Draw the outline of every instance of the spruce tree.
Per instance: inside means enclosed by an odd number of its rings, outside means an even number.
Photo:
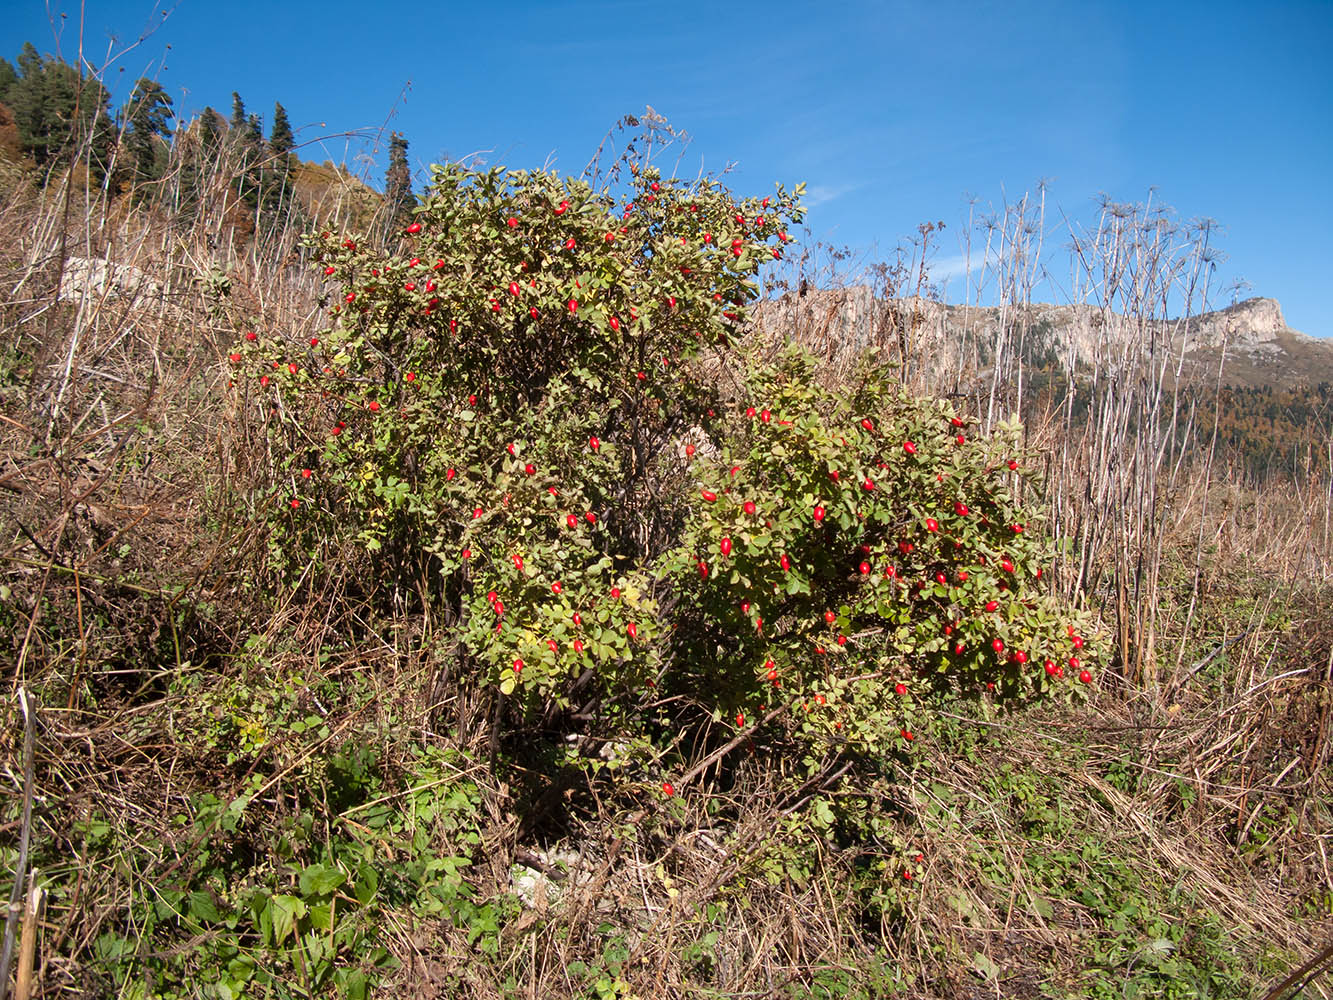
[[[29,41],[24,43],[17,58],[19,72],[23,78],[29,81],[34,81],[40,76],[45,62],[34,45]]]
[[[268,142],[268,156],[262,175],[261,205],[266,214],[284,219],[291,206],[291,151],[294,147],[294,138],[286,112],[281,103],[275,103],[274,117]]]
[[[166,140],[170,135],[170,123],[173,117],[172,100],[155,80],[141,78],[136,84],[125,113],[125,129],[124,142],[131,159],[132,181],[137,184],[160,176],[156,166],[159,139]]]
[[[18,74],[16,70],[7,60],[0,58],[0,103],[10,103],[9,90],[18,82]]]
[[[385,184],[385,203],[390,227],[402,226],[410,222],[416,202],[411,190],[411,176],[407,158],[408,143],[401,133],[393,132],[390,137],[389,158]]]
[[[294,147],[294,135],[290,126],[287,114],[281,103],[275,103],[274,115],[269,138],[269,149],[276,162],[281,166],[287,164],[288,158]]]
[[[246,116],[244,103],[238,92],[233,92],[233,102],[232,113],[230,121],[230,127],[234,130],[240,130],[246,125]]]
[[[236,168],[238,191],[244,203],[252,209],[259,205],[262,192],[262,175],[265,153],[261,119],[257,114],[248,114],[238,127],[233,125],[232,135],[233,148],[239,152],[239,162]],[[233,112],[233,124],[238,106],[234,101]],[[242,114],[244,109],[240,106]]]
[[[43,168],[65,162],[65,154],[76,152],[86,159],[93,180],[101,180],[106,171],[113,134],[108,112],[109,94],[95,78],[82,78],[76,69],[58,59],[43,58],[29,41],[18,55],[18,71],[7,85],[5,99],[14,116],[21,152]]]
[[[67,102],[57,91],[61,88],[51,80],[48,66],[31,42],[26,42],[17,58],[19,75],[10,88],[10,106],[15,118],[21,150],[39,166],[44,166],[68,135],[57,135],[54,125],[62,119],[67,121],[72,117],[73,109],[72,91]]]
[[[205,108],[200,119],[200,136],[203,149],[211,153],[217,150],[223,131],[226,127],[226,122],[218,112],[210,106]]]

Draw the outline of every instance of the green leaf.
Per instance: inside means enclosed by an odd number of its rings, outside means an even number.
[[[300,898],[285,894],[273,895],[268,903],[271,913],[273,940],[275,946],[280,946],[287,937],[294,933],[296,922],[305,916],[308,912],[305,904]]]
[[[332,906],[326,902],[311,907],[309,913],[311,926],[317,930],[325,932],[331,930],[333,914]]]
[[[972,970],[984,979],[991,981],[997,980],[1001,970],[988,956],[981,952],[975,952],[972,958]]]
[[[357,871],[354,893],[358,901],[363,905],[369,904],[376,894],[379,882],[378,875],[375,869],[369,865],[362,865]]]
[[[188,901],[188,909],[191,916],[197,921],[209,923],[219,923],[223,919],[212,898],[207,892],[195,891],[189,894]]]
[[[343,872],[336,868],[325,866],[321,864],[315,864],[306,868],[302,873],[299,879],[299,885],[302,893],[305,897],[326,895],[343,884],[347,878]]]

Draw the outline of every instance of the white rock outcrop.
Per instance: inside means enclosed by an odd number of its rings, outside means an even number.
[[[103,258],[71,256],[66,261],[62,272],[59,294],[60,300],[77,302],[86,297],[95,301],[110,299],[126,301],[132,306],[144,305],[162,295],[161,283],[139,268],[132,265],[112,262]]]

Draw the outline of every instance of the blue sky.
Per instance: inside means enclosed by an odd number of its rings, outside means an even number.
[[[1314,335],[1333,336],[1328,245],[1333,223],[1333,2],[997,3],[594,2],[418,5],[184,0],[169,8],[128,0],[86,0],[84,53],[98,67],[113,53],[112,82],[156,75],[186,114],[212,105],[229,114],[233,89],[269,123],[274,100],[283,102],[301,141],[323,139],[303,151],[311,159],[375,156],[369,176],[380,182],[388,127],[406,133],[414,167],[482,151],[487,162],[579,172],[616,119],[650,105],[693,137],[677,169],[688,176],[734,166],[728,183],[741,194],[768,193],[774,181],[808,183],[809,226],[815,238],[884,256],[928,220],[949,224],[936,245],[936,276],[954,273],[971,197],[984,211],[1048,181],[1048,204],[1075,219],[1088,219],[1100,191],[1120,201],[1164,200],[1184,218],[1210,217],[1224,227],[1212,301],[1225,306],[1227,282],[1244,278],[1253,294],[1280,299],[1289,325]],[[70,59],[78,52],[79,7],[70,0],[3,0],[0,53],[12,60],[24,40]],[[1055,270],[1062,233],[1047,247]],[[945,291],[956,302],[964,291],[955,279]],[[1057,286],[1035,295],[1058,300]],[[57,44],[51,18],[65,26]]]

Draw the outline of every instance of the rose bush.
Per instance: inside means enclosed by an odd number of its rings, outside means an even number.
[[[810,360],[795,351],[768,365],[750,357],[738,387],[724,391],[717,372],[743,363],[736,345],[762,262],[782,256],[789,225],[801,219],[800,190],[740,200],[712,180],[685,184],[644,165],[619,191],[540,172],[467,169],[441,166],[396,251],[369,248],[359,236],[314,235],[306,247],[328,283],[330,327],[301,345],[275,333],[247,334],[229,357],[238,398],[266,437],[277,495],[258,493],[271,528],[270,567],[290,583],[342,566],[345,585],[388,610],[411,608],[457,638],[457,659],[469,676],[525,708],[625,723],[666,698],[742,728],[777,704],[797,706],[802,723],[870,741],[911,738],[924,694],[985,692],[1024,699],[1083,669],[1073,643],[1086,631],[1038,590],[1050,546],[1014,497],[1013,481],[1022,474],[1013,427],[983,440],[946,403],[907,397],[874,366],[837,393],[818,388]],[[346,572],[349,549],[363,560],[359,576]]]
[[[1016,425],[980,438],[948,402],[910,397],[884,370],[868,366],[853,384],[835,392],[817,389],[809,356],[793,350],[778,365],[755,367],[746,382],[749,394],[709,428],[721,447],[715,456],[697,461],[697,486],[678,546],[658,564],[672,578],[677,610],[672,633],[673,682],[681,690],[715,692],[726,718],[752,717],[779,704],[794,704],[810,723],[877,746],[889,737],[911,740],[925,704],[938,698],[990,693],[1011,703],[1029,700],[1082,673],[1086,625],[1039,588],[1043,567],[1050,564],[1052,545],[1016,499],[1015,484],[1023,475]]]

